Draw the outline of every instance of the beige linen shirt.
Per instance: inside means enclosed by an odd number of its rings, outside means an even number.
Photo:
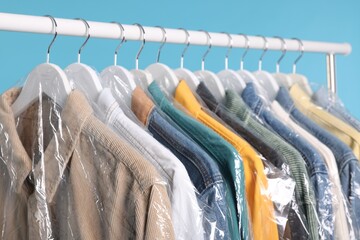
[[[45,96],[30,107],[15,120],[11,107],[19,93],[20,89],[11,89],[0,96],[0,239],[154,239],[174,239],[170,202],[164,184],[153,166],[124,141],[120,139],[94,116],[91,108],[82,94],[76,90],[71,93],[64,108],[60,114],[57,106]]]

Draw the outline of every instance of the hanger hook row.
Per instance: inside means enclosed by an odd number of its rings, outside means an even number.
[[[158,50],[156,61],[156,63],[158,63],[160,59],[161,51],[163,47],[167,41],[167,35],[166,31],[163,27],[159,26],[155,26],[158,28],[160,28],[163,34],[162,42]]]
[[[264,41],[264,48],[259,60],[258,68],[260,72],[262,69],[262,64],[263,58],[265,54],[268,50],[268,42],[267,38],[261,35],[257,35],[257,36],[262,38]]]
[[[190,44],[190,35],[188,31],[186,29],[182,28],[178,28],[179,30],[183,30],[185,32],[186,36],[186,46],[182,52],[181,57],[180,68],[182,69],[184,66],[184,57],[187,50]]]
[[[118,45],[115,50],[114,55],[114,66],[118,65],[117,64],[117,60],[118,52],[120,48],[123,44],[124,43],[126,42],[125,31],[125,30],[122,24],[118,22],[113,21],[110,23],[113,23],[119,26],[120,30],[120,35],[119,39],[121,39],[120,43]]]
[[[296,72],[296,69],[298,61],[303,57],[305,49],[304,50],[304,45],[302,41],[303,40],[301,40],[297,38],[291,38],[293,39],[297,41],[298,41],[299,45],[300,54],[295,60],[293,64],[293,74],[297,73]]]
[[[243,36],[245,40],[246,49],[243,54],[241,58],[240,65],[240,70],[241,70],[245,69],[243,68],[244,64],[244,60],[249,50],[250,46],[250,41],[247,35],[242,33],[240,33],[237,35]]]
[[[140,69],[139,68],[139,57],[144,47],[146,42],[145,37],[145,31],[142,25],[138,23],[134,23],[133,25],[137,26],[139,28],[140,32],[141,35],[140,35],[142,42],[142,44],[137,54],[136,55],[136,70]]]
[[[231,51],[233,47],[233,40],[232,36],[229,33],[225,32],[221,32],[226,35],[227,35],[228,39],[228,46],[227,44],[228,49],[225,57],[225,70],[229,69],[228,68],[228,59]]]
[[[75,18],[75,20],[79,20],[83,22],[85,24],[86,30],[86,35],[87,35],[86,39],[81,46],[78,51],[78,58],[77,62],[80,63],[81,61],[81,52],[84,47],[87,43],[90,37],[90,26],[86,20],[82,18]]]
[[[202,30],[198,30],[205,33],[207,37],[208,48],[204,54],[201,61],[201,70],[204,71],[205,67],[205,60],[212,47],[212,40],[211,36],[208,31]]]
[[[47,17],[51,19],[52,23],[52,29],[54,29],[54,36],[47,49],[47,52],[46,63],[49,63],[50,61],[50,51],[54,42],[55,42],[55,38],[56,39],[58,34],[57,29],[57,23],[55,19],[55,18],[50,15],[44,15],[44,17]]]
[[[280,40],[282,45],[281,48],[282,54],[278,60],[277,59],[276,68],[276,73],[279,73],[280,71],[280,63],[283,59],[286,54],[287,50],[287,46],[285,41],[282,37],[276,36],[273,37]]]

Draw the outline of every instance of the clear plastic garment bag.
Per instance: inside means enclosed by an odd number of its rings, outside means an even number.
[[[36,32],[49,33],[49,29],[43,30],[41,26],[51,22],[53,37],[47,49],[46,62],[38,65],[29,73],[23,85],[11,88],[0,95],[0,238],[13,240],[22,239],[107,239],[111,240],[124,239],[229,240],[274,240],[301,239],[327,240],[346,239],[355,240],[360,238],[360,199],[359,195],[360,175],[360,121],[350,113],[337,95],[323,87],[311,88],[306,76],[296,73],[296,65],[305,52],[311,51],[335,54],[346,52],[345,45],[327,44],[296,39],[253,37],[244,34],[214,33],[157,27],[144,27],[140,24],[124,25],[117,22],[97,23],[78,18],[73,20],[23,16],[18,19],[33,19],[32,24],[17,25],[8,18],[9,29],[14,25],[18,31],[26,26]],[[101,73],[81,61],[81,54],[89,38],[104,37],[118,39],[112,65],[105,67]],[[78,60],[64,69],[50,62],[50,52],[58,35],[72,35],[71,31],[84,38],[78,52]],[[135,58],[135,69],[129,71],[123,66],[118,65],[118,52],[127,40],[137,40],[142,42]],[[169,43],[184,44],[179,68],[175,70],[160,61],[161,51]],[[184,68],[184,55],[191,43],[208,47],[201,58],[201,69],[195,72]],[[225,67],[216,73],[204,67],[211,48],[217,46],[226,47]],[[155,59],[145,68],[139,69],[139,58],[145,45],[149,40],[160,43]],[[244,68],[244,59],[249,49],[262,47],[258,70],[253,72]],[[274,74],[262,69],[263,58],[269,49],[282,51]],[[289,74],[280,71],[280,64],[288,51],[298,51],[299,55],[294,62],[293,73]],[[229,54],[234,47],[244,47],[239,70],[229,69]],[[0,14],[0,21],[8,14]],[[124,61],[132,61],[121,55]]]

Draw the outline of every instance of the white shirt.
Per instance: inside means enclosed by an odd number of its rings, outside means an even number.
[[[168,192],[172,207],[172,217],[176,239],[203,239],[204,233],[202,223],[202,216],[200,208],[198,204],[195,192],[196,190],[184,166],[181,162],[172,152],[162,145],[146,131],[132,121],[127,117],[119,106],[112,94],[110,89],[106,88],[101,92],[97,105],[105,116],[106,124],[120,136],[130,143],[137,151],[153,164],[166,183]]]
[[[332,183],[332,196],[334,196],[333,201],[333,209],[335,217],[335,229],[336,239],[351,239],[349,231],[349,227],[354,231],[349,223],[350,219],[349,212],[347,207],[345,198],[342,193],[340,180],[337,166],[335,158],[331,150],[319,140],[296,123],[291,119],[289,114],[285,111],[277,101],[273,101],[271,105],[273,111],[286,125],[292,129],[310,143],[322,156],[328,168],[329,179]]]

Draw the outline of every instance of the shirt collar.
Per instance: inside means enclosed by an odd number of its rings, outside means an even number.
[[[210,91],[203,82],[202,83],[201,81],[196,90],[197,94],[199,95],[209,108],[212,111],[216,111],[217,107],[218,107],[219,103]]]
[[[141,122],[146,126],[147,126],[148,118],[150,114],[155,107],[154,103],[152,101],[140,87],[136,87],[132,94],[132,98],[131,107],[134,113]]]
[[[291,118],[290,119],[290,114],[287,112],[285,110],[279,103],[278,101],[274,100],[271,105],[273,112],[282,119],[286,121],[286,122],[290,122]]]
[[[304,102],[311,102],[311,97],[298,85],[300,84],[294,84],[290,89],[290,94],[292,98],[297,100],[295,101]]]
[[[259,115],[264,110],[265,106],[264,102],[262,100],[257,94],[253,83],[247,83],[246,87],[245,88],[242,93],[242,97],[246,104],[252,109],[255,114]]]
[[[228,90],[226,91],[225,100],[225,105],[227,109],[229,109],[237,115],[240,116],[241,119],[246,122],[253,114],[241,97],[240,98],[239,94],[232,90]]]
[[[199,102],[196,98],[194,94],[192,92],[190,88],[184,80],[181,80],[178,85],[175,91],[175,95],[174,95],[177,102],[184,106],[186,110],[193,114],[195,116],[196,116],[202,112],[202,108]]]
[[[8,150],[10,155],[5,156],[4,160],[10,173],[15,177],[15,187],[19,192],[28,175],[32,172],[35,179],[41,179],[42,185],[38,188],[44,188],[48,202],[52,200],[55,194],[70,159],[81,134],[84,124],[88,118],[92,113],[92,109],[85,97],[82,93],[76,90],[72,91],[69,95],[65,105],[60,115],[59,129],[56,129],[53,136],[43,154],[41,160],[32,167],[33,162],[27,153],[23,145],[17,132],[15,119],[11,106],[20,93],[20,89],[10,89],[1,96],[0,101],[0,121],[2,125],[2,132],[7,138],[0,137],[0,146],[4,146],[3,141],[10,143]]]
[[[118,115],[123,114],[123,112],[116,100],[113,96],[110,88],[104,88],[101,92],[98,98],[97,103],[98,106],[102,112],[103,113],[105,114],[105,119],[106,121],[111,123],[114,119],[114,115],[120,116]]]
[[[288,112],[290,112],[294,107],[294,102],[291,97],[288,90],[286,88],[282,87],[281,86],[276,97],[277,102]]]
[[[152,96],[154,100],[161,109],[162,109],[168,105],[171,104],[168,99],[167,99],[165,95],[160,88],[160,86],[154,81],[148,86],[148,90]]]

